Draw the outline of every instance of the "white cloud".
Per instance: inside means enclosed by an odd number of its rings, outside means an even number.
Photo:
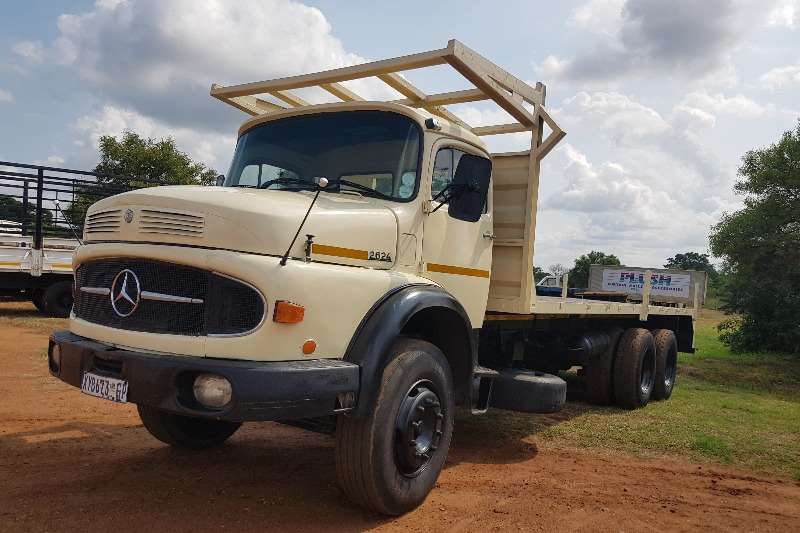
[[[580,6],[573,11],[570,21],[577,26],[601,34],[611,36],[616,35],[620,28],[623,18],[623,8],[626,0],[590,0],[589,2]]]
[[[13,45],[12,50],[15,53],[26,60],[32,63],[41,63],[44,57],[44,47],[41,41],[19,41]]]
[[[35,160],[34,163],[36,165],[48,166],[57,167],[62,167],[66,160],[62,157],[58,155],[50,155],[44,160]]]
[[[793,30],[800,27],[800,0],[782,0],[769,12],[768,19],[768,24],[771,26],[785,27]]]
[[[578,122],[582,117],[592,117],[600,122],[600,133],[608,135],[617,142],[633,136],[654,135],[668,131],[671,125],[655,110],[642,104],[623,94],[615,92],[596,92],[590,93],[582,91],[572,97],[565,99],[561,108],[555,111],[559,116],[564,115],[569,122]]]
[[[679,104],[673,108],[674,118],[676,122],[682,125],[684,129],[705,128],[714,126],[716,122],[716,117],[707,111],[684,104]]]
[[[791,65],[783,67],[773,68],[760,77],[762,86],[771,90],[775,90],[787,87],[800,86],[800,64],[796,65]]]
[[[13,94],[6,90],[0,89],[0,102],[13,102],[14,100]]]
[[[674,0],[667,2],[660,0],[592,0],[573,11],[571,22],[589,35],[590,39],[582,38],[587,44],[573,58],[564,59],[552,54],[536,67],[540,74],[570,81],[608,80],[626,76],[640,77],[650,72],[675,73],[687,78],[713,75],[720,69],[730,64],[729,48],[739,39],[744,22],[735,16],[734,2],[730,0]]]
[[[688,93],[682,103],[685,106],[710,113],[731,115],[743,119],[756,119],[762,117],[772,110],[772,106],[762,106],[751,99],[741,94],[728,97],[721,93],[711,94],[704,90]]]
[[[106,135],[120,136],[126,130],[133,131],[144,137],[159,139],[169,137],[174,138],[179,149],[186,152],[192,159],[202,162],[219,171],[224,171],[232,156],[235,145],[235,136],[199,131],[193,129],[170,126],[140,114],[133,110],[106,105],[99,111],[79,118],[73,126],[79,137],[75,142],[75,146],[84,147],[89,146],[93,148],[97,146],[101,136]]]
[[[207,95],[212,83],[228,84],[255,81],[344,66],[365,61],[360,56],[347,52],[341,42],[332,35],[331,26],[320,10],[290,0],[241,0],[233,3],[216,0],[142,0],[135,2],[105,0],[96,3],[92,11],[81,14],[63,14],[58,19],[59,36],[51,45],[55,60],[80,76],[96,92],[117,107],[131,109],[169,124],[221,131],[230,129],[230,111]],[[367,98],[376,94],[394,96],[394,92],[379,82],[354,82],[350,85]]]

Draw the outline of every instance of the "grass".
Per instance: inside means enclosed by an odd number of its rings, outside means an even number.
[[[48,317],[38,312],[32,303],[24,302],[3,302],[0,302],[0,327],[15,327],[40,330],[48,332],[57,329],[67,329],[68,325],[68,320]]]
[[[800,360],[778,354],[733,354],[719,341],[715,327],[719,316],[712,312],[710,317],[698,320],[696,334],[697,354],[680,354],[677,386],[670,401],[650,403],[645,409],[629,411],[612,408],[600,408],[577,402],[569,402],[562,413],[546,416],[496,411],[491,417],[460,421],[462,425],[485,426],[514,437],[538,436],[544,442],[555,445],[624,451],[642,455],[673,454],[697,460],[746,467],[759,471],[788,475],[800,481]]]

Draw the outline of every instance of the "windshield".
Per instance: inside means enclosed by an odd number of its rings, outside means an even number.
[[[400,201],[410,201],[417,192],[419,163],[421,152],[420,128],[414,121],[403,115],[380,111],[349,111],[297,116],[265,123],[248,131],[239,138],[230,171],[225,181],[225,186],[303,190],[316,183],[321,176],[329,180],[327,191],[337,192],[352,191],[358,194]]]

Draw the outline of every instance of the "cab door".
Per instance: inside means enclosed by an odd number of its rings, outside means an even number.
[[[431,176],[430,188],[425,192],[431,200],[429,211],[424,222],[423,245],[422,255],[424,264],[423,276],[437,283],[453,295],[464,306],[474,329],[482,325],[488,297],[492,252],[493,229],[490,186],[491,162],[487,157],[468,145],[451,141],[441,141],[433,146],[432,165],[427,175]]]

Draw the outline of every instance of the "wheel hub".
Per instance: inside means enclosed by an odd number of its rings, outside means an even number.
[[[438,396],[434,390],[431,382],[421,381],[416,383],[411,387],[401,403],[396,422],[395,458],[401,473],[409,477],[414,477],[424,470],[439,447],[443,433],[444,413]]]

